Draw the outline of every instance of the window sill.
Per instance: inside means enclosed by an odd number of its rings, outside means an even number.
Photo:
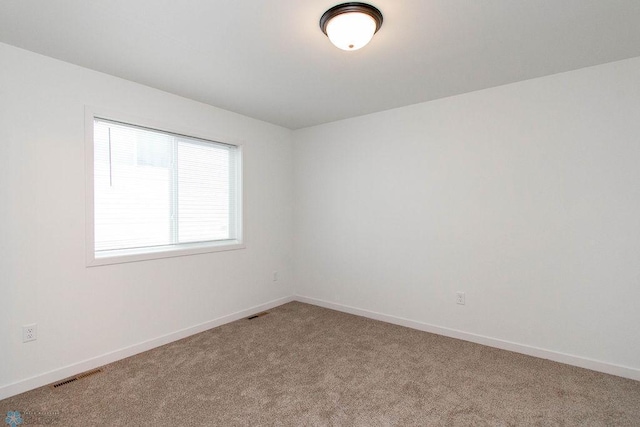
[[[87,267],[135,262],[165,258],[195,255],[200,254],[224,251],[236,250],[245,248],[244,243],[236,240],[229,241],[198,243],[167,246],[153,248],[135,249],[126,249],[107,251],[97,254],[93,250],[88,254]]]

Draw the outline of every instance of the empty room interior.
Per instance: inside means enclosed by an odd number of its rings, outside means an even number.
[[[382,0],[341,3],[329,0],[87,1],[2,0],[0,9],[0,417],[9,425],[525,425],[640,426],[640,3],[636,0]]]

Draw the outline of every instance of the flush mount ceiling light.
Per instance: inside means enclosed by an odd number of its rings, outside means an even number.
[[[351,51],[359,49],[369,43],[373,36],[380,28],[383,21],[383,17],[380,11],[376,8],[368,4],[357,2],[348,2],[332,7],[323,14],[320,20],[320,26],[322,30],[336,47],[344,50]]]

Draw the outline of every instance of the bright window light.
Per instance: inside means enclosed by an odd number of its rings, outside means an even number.
[[[140,259],[140,255],[153,254],[164,256],[171,254],[182,255],[181,250],[216,248],[239,244],[241,231],[240,208],[240,154],[237,146],[157,130],[100,118],[93,118],[93,252],[95,261],[125,257],[123,261]]]

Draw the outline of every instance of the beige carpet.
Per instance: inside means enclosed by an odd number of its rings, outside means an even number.
[[[125,426],[343,425],[348,426],[510,426],[514,425],[565,426],[640,426],[640,382],[599,373],[341,313],[305,304],[294,302],[272,309],[268,315],[251,320],[241,320],[106,366],[103,373],[87,377],[56,389],[44,387],[0,402],[0,416],[11,410],[21,411],[26,425],[37,423],[70,426],[116,425]]]

